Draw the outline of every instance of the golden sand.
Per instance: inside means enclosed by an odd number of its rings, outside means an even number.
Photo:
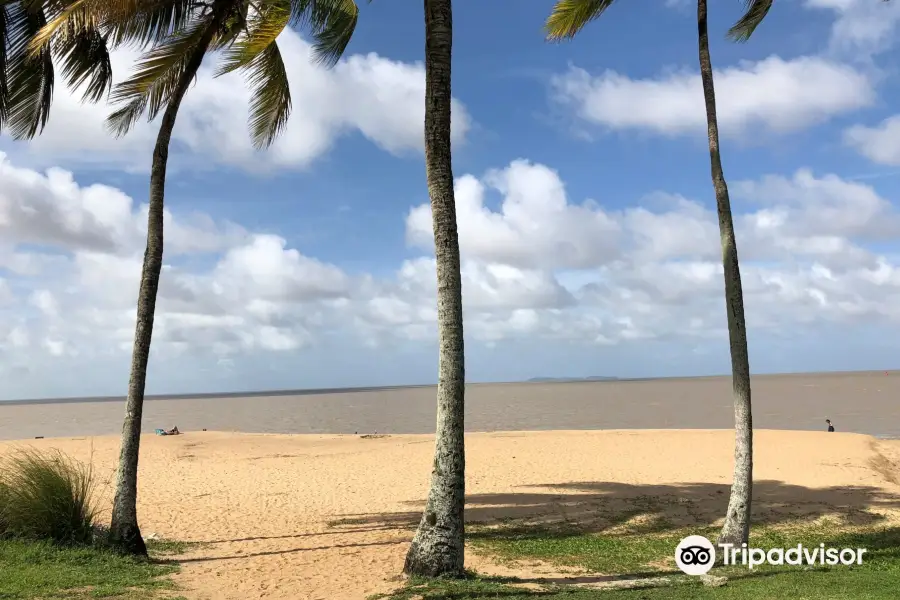
[[[190,431],[175,437],[144,436],[141,447],[138,514],[144,535],[205,543],[185,555],[182,572],[175,578],[188,598],[213,600],[286,599],[357,600],[396,588],[407,546],[427,495],[434,436],[393,436],[383,437],[243,434]],[[724,512],[732,470],[733,432],[725,430],[631,430],[487,433],[467,434],[467,521],[486,522],[508,517],[588,522],[600,514],[636,506],[674,523],[714,522]],[[762,430],[755,433],[754,513],[769,519],[800,514],[818,516],[836,512],[872,521],[882,514],[892,519],[900,507],[900,492],[895,465],[900,465],[900,443],[854,434]],[[109,507],[119,440],[117,436],[89,438],[47,439],[0,443],[0,454],[18,445],[60,449],[81,460],[91,459],[100,478],[103,506]],[[477,568],[486,567],[486,560],[469,553],[466,561]],[[660,500],[648,505],[647,496]]]

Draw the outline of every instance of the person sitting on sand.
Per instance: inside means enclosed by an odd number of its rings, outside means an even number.
[[[828,424],[828,428],[827,431],[829,432],[833,432],[836,430],[829,419],[826,419],[826,423]]]
[[[171,430],[165,431],[166,435],[179,435],[180,431],[178,430],[177,426],[174,426]]]

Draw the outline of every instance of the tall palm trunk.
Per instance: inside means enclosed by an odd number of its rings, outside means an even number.
[[[137,309],[137,319],[119,461],[119,469],[110,526],[110,541],[113,546],[129,554],[146,555],[147,551],[138,525],[136,512],[137,478],[142,414],[148,361],[152,335],[158,287],[163,256],[164,194],[169,145],[180,105],[201,64],[207,48],[215,32],[211,26],[191,57],[162,117],[151,165],[147,243],[143,262]]]
[[[439,347],[439,371],[435,452],[430,490],[423,516],[406,557],[404,574],[427,576],[462,576],[464,561],[464,506],[465,484],[464,421],[465,375],[460,261],[451,160],[451,88],[452,0],[424,0],[425,16],[425,58],[426,80],[425,109],[425,162],[433,219],[436,261]]]
[[[750,521],[752,486],[752,425],[750,376],[747,338],[739,263],[729,196],[720,157],[714,83],[709,48],[707,20],[707,0],[698,0],[699,61],[707,116],[711,173],[716,199],[722,250],[727,317],[732,367],[735,426],[735,444],[733,480],[725,522],[718,542],[739,545],[748,540]]]

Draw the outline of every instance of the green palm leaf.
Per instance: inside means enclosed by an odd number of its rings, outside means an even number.
[[[115,103],[123,103],[124,106],[112,113],[107,120],[107,127],[117,137],[126,134],[141,115],[147,110],[149,120],[153,120],[158,113],[167,103],[175,89],[190,57],[202,41],[208,27],[214,26],[209,20],[194,22],[189,29],[171,36],[164,42],[157,45],[143,55],[137,65],[135,73],[127,80],[117,85],[111,93],[111,101]]]
[[[8,118],[8,95],[9,91],[7,69],[8,64],[7,53],[9,45],[8,39],[10,34],[9,22],[5,5],[7,1],[0,3],[0,129]]]
[[[756,29],[765,18],[772,6],[774,0],[747,0],[745,13],[742,17],[728,32],[728,37],[735,41],[744,42],[750,38]]]
[[[6,22],[5,57],[7,77],[6,86],[6,103],[7,123],[15,139],[30,139],[43,130],[49,117],[54,81],[54,71],[50,49],[45,47],[35,56],[28,52],[28,41],[47,23],[40,0],[31,0],[6,4],[5,9]]]
[[[358,21],[358,7],[354,0],[290,0],[292,11],[290,26],[308,28],[313,38],[313,57],[316,62],[327,67],[334,66],[346,50]]]
[[[55,40],[53,45],[54,51],[62,60],[62,74],[71,88],[78,88],[87,81],[88,83],[83,95],[83,101],[98,102],[112,87],[112,68],[105,38],[97,29],[88,27],[78,28],[73,24],[69,26],[71,31]]]
[[[248,83],[252,90],[249,121],[251,137],[254,145],[257,149],[268,147],[283,130],[286,125],[291,109],[291,98],[288,77],[277,43],[273,42],[248,65]]]
[[[275,41],[291,20],[291,0],[270,0],[261,5],[256,15],[250,19],[245,34],[231,44],[223,54],[222,64],[215,73],[216,77],[248,66],[255,60],[257,56],[266,51]]]
[[[194,0],[90,0],[99,6],[106,27],[109,31],[111,46],[130,45],[141,47],[161,43],[180,31],[184,31],[197,16],[199,3]]]
[[[600,17],[613,2],[613,0],[558,0],[545,24],[545,32],[548,39],[555,41],[572,38],[590,22]]]
[[[179,31],[183,31],[197,15],[199,4],[192,0],[55,0],[55,13],[45,29],[31,42],[33,50],[50,42],[60,29],[70,24],[83,25],[87,19],[107,35],[109,45],[114,48],[123,45],[131,45],[142,48],[152,44],[160,43]]]

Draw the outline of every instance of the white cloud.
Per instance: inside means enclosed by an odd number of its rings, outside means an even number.
[[[42,313],[51,318],[59,316],[59,309],[56,300],[51,292],[42,289],[34,292],[31,297],[32,302]]]
[[[229,250],[215,268],[212,277],[213,290],[217,295],[240,294],[252,295],[263,301],[290,302],[309,299],[313,297],[334,298],[343,296],[349,291],[348,277],[338,268],[304,256],[295,249],[285,248],[285,240],[274,235],[254,235],[247,244]]]
[[[830,42],[833,51],[848,52],[865,56],[886,50],[894,44],[894,33],[900,20],[900,7],[894,2],[888,1],[846,0],[806,0],[805,6],[815,9],[832,10],[837,16],[832,28]]]
[[[395,154],[422,151],[422,121],[424,113],[424,66],[420,63],[403,63],[372,54],[349,56],[329,71],[310,63],[310,45],[288,29],[278,39],[291,83],[292,114],[284,133],[266,153],[254,152],[247,129],[249,90],[239,72],[215,79],[211,76],[217,66],[213,56],[208,57],[179,111],[170,156],[172,166],[208,167],[217,163],[253,170],[306,166],[329,150],[338,138],[357,131],[381,148]],[[104,130],[104,120],[112,109],[106,104],[83,105],[80,92],[73,93],[59,85],[49,122],[43,134],[27,144],[31,161],[42,165],[91,162],[109,166],[147,170],[159,122],[140,121],[127,136],[116,140]],[[117,82],[129,76],[138,53],[123,49],[112,56]],[[453,134],[457,142],[463,141],[472,121],[461,102],[454,100]]]
[[[135,310],[146,231],[146,206],[135,206],[132,199],[117,189],[99,185],[80,187],[69,172],[52,168],[45,174],[14,166],[0,154],[0,231],[10,259],[0,263],[8,276],[0,280],[0,300],[9,305],[0,332],[0,352],[15,352],[9,367],[28,362],[26,349],[53,357],[107,355],[130,350],[134,331]],[[349,294],[350,280],[340,269],[300,254],[275,235],[249,234],[237,225],[217,222],[205,215],[176,215],[166,213],[166,260],[185,255],[207,254],[215,258],[215,266],[205,272],[187,271],[168,263],[163,266],[154,336],[156,351],[176,351],[200,346],[220,355],[261,348],[286,351],[309,343],[308,324],[322,325],[319,305]]]
[[[848,128],[844,133],[844,142],[875,163],[894,166],[900,166],[900,115],[895,115],[884,120],[875,127],[869,127],[858,125]]]
[[[652,194],[650,198],[659,210],[640,206],[610,212],[594,203],[572,204],[557,173],[542,165],[515,160],[507,169],[489,172],[485,177],[462,176],[456,183],[460,241],[463,258],[466,319],[470,334],[488,339],[529,334],[593,340],[601,343],[671,336],[723,335],[719,234],[715,210],[679,196]],[[750,322],[756,326],[775,326],[818,319],[897,318],[900,313],[879,300],[887,296],[900,300],[895,258],[883,256],[870,249],[871,244],[900,240],[900,214],[868,185],[801,169],[790,177],[768,176],[756,181],[735,181],[731,187],[734,200],[749,204],[750,210],[734,212]],[[407,325],[433,324],[432,314],[418,315],[411,307],[434,304],[434,269],[420,261],[417,278],[422,284],[400,286],[407,297],[418,296],[420,301],[392,299],[393,306],[403,306]],[[407,219],[407,239],[426,248],[431,229],[430,209],[427,204],[412,209]],[[501,267],[529,286],[501,287],[473,275]],[[504,195],[496,212],[484,205],[485,190],[492,187]],[[408,264],[401,272],[401,279],[408,279],[412,271]],[[550,293],[559,284],[567,293]]]
[[[63,245],[73,249],[117,253],[143,250],[146,236],[147,208],[142,206],[135,210],[132,199],[119,190],[105,185],[78,186],[70,172],[57,168],[50,168],[44,173],[15,166],[0,151],[0,236],[5,244],[17,243]],[[226,223],[219,225],[207,216],[196,216],[174,223],[168,210],[164,216],[168,226],[166,252],[175,255],[192,252],[215,252],[247,235],[239,226]],[[9,255],[9,262],[18,262],[20,269],[35,268],[25,263],[41,260],[41,256],[13,254]]]
[[[615,256],[618,251],[618,225],[592,203],[576,206],[567,204],[564,186],[556,173],[547,167],[518,160],[505,169],[489,172],[481,181],[469,175],[459,178],[455,186],[460,244],[463,255],[479,260],[500,262],[515,266],[580,268],[594,264],[599,256]],[[424,204],[411,210],[407,222],[407,238],[415,245],[429,249],[433,247],[433,234],[430,205]],[[500,212],[492,212],[485,204],[486,194],[490,189],[504,195]]]
[[[716,69],[715,78],[719,126],[722,135],[737,136],[763,128],[774,133],[788,133],[822,122],[834,116],[870,105],[876,99],[872,83],[865,74],[849,66],[818,57],[802,57],[790,60],[772,56],[756,63],[743,62],[736,66]],[[583,69],[571,67],[568,72],[553,79],[552,86],[558,100],[571,107],[580,119],[613,130],[640,129],[671,136],[705,132],[706,120],[700,75],[692,70],[666,73],[654,78],[636,80],[610,70],[594,77]]]
[[[900,238],[900,218],[892,204],[877,194],[873,188],[862,183],[843,180],[834,175],[826,175],[817,179],[809,169],[800,169],[790,178],[779,176],[766,176],[757,181],[736,182],[732,189],[737,198],[746,198],[763,205],[762,209],[749,215],[748,226],[777,243],[776,238],[787,239],[826,237],[847,240],[855,239],[868,241],[891,240]]]
[[[457,181],[466,332],[469,338],[487,344],[511,339],[531,344],[552,340],[610,345],[656,339],[723,339],[725,332],[717,222],[714,209],[678,195],[654,193],[628,209],[604,209],[603,198],[578,204],[568,197],[558,173],[547,166],[519,160],[480,176],[464,175]],[[337,266],[306,255],[278,236],[226,227],[204,216],[169,215],[169,229],[189,231],[201,224],[205,242],[180,246],[187,257],[202,253],[212,260],[167,262],[162,275],[154,334],[154,355],[189,361],[207,357],[229,369],[249,358],[337,343],[339,347],[433,341],[436,335],[435,265],[428,239],[431,229],[428,204],[412,208],[406,222],[409,240],[425,249],[425,255],[407,259],[389,276],[350,275]],[[0,163],[0,213],[10,256],[24,256],[28,271],[0,267],[0,369],[10,382],[14,372],[49,377],[62,361],[81,360],[93,365],[128,355],[132,345],[143,236],[138,226],[144,210],[115,188],[80,187],[67,172],[55,171],[52,177],[5,163]],[[732,184],[748,321],[754,330],[793,331],[799,324],[900,323],[900,253],[884,252],[900,239],[900,221],[895,207],[868,185],[802,169],[789,176],[774,175]],[[41,258],[32,259],[39,238]],[[91,194],[106,194],[107,204]]]

